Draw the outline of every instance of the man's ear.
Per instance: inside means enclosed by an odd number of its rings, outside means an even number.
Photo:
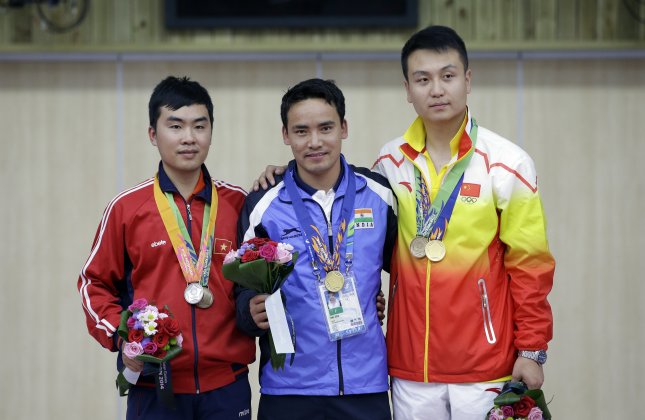
[[[148,129],[148,133],[150,141],[153,146],[157,146],[156,133],[156,131],[154,127],[150,126]]]
[[[409,81],[406,79],[403,80],[404,84],[404,87],[406,91],[406,98],[408,103],[412,103],[412,101],[410,93]]]
[[[288,137],[288,129],[284,126],[283,125],[282,130],[283,141],[285,145],[290,145],[290,141]]]
[[[341,124],[341,139],[346,139],[348,136],[348,124],[347,120],[344,119]]]

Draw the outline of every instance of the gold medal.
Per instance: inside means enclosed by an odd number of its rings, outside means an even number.
[[[425,246],[425,254],[428,259],[433,262],[438,262],[442,260],[446,254],[446,250],[445,246],[442,241],[438,240],[430,240]]]
[[[184,297],[187,302],[192,305],[198,303],[202,298],[204,294],[204,289],[201,284],[197,282],[193,282],[188,284],[184,292]]]
[[[410,250],[412,255],[417,258],[422,258],[427,255],[425,249],[428,242],[428,239],[422,236],[417,236],[410,242]]]
[[[213,300],[214,300],[212,292],[210,291],[208,287],[203,287],[203,295],[199,302],[195,305],[200,308],[205,309],[209,307],[213,304]]]
[[[334,270],[327,273],[325,277],[325,286],[329,292],[335,293],[343,289],[345,279],[343,275],[340,271]]]

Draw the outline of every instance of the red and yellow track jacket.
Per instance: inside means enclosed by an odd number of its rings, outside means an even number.
[[[443,240],[447,251],[444,259],[437,263],[413,257],[408,246],[416,234],[416,205],[414,167],[418,169],[430,186],[428,163],[424,154],[426,131],[419,117],[402,136],[384,145],[373,169],[387,177],[398,199],[398,242],[391,276],[387,334],[389,375],[411,381],[453,383],[478,382],[494,380],[510,375],[519,350],[545,349],[552,336],[552,315],[547,296],[551,289],[555,264],[547,245],[545,219],[537,185],[537,178],[533,162],[527,153],[511,142],[480,126],[474,154],[465,171],[463,183]],[[448,165],[450,169],[473,146],[470,137],[463,133],[456,154]],[[469,113],[464,133],[470,133],[472,121]]]

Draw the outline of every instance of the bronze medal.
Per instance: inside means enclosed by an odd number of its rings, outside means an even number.
[[[340,271],[334,270],[327,273],[325,277],[325,286],[329,292],[335,293],[339,291],[343,288],[345,280],[343,275]]]
[[[184,297],[187,302],[192,305],[198,303],[202,298],[204,294],[204,289],[201,284],[197,282],[193,282],[188,284],[184,292]]]
[[[444,258],[446,254],[446,250],[445,246],[442,241],[438,240],[431,240],[426,244],[425,249],[425,254],[428,259],[433,262],[439,262]]]
[[[198,307],[204,309],[209,308],[213,303],[214,298],[212,293],[208,287],[203,287],[203,295],[199,302],[195,305]]]
[[[426,254],[425,248],[428,243],[428,239],[422,236],[417,236],[410,242],[410,250],[412,255],[417,258],[423,258]]]

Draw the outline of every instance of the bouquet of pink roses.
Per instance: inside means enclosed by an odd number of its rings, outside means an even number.
[[[505,384],[500,393],[494,400],[494,407],[487,413],[486,420],[513,420],[517,419],[528,420],[551,420],[551,415],[549,411],[542,391],[538,389],[528,390],[525,384],[521,382],[509,382]]]
[[[118,329],[118,334],[125,342],[123,352],[127,357],[156,365],[155,373],[162,371],[163,375],[154,375],[159,389],[160,381],[166,381],[163,388],[170,393],[164,396],[172,395],[169,370],[164,364],[181,352],[183,339],[179,329],[179,324],[165,305],[160,311],[155,305],[150,305],[146,299],[141,298],[135,300],[128,308],[122,312],[120,325]],[[127,395],[128,390],[133,384],[130,380],[136,381],[137,375],[135,374],[133,379],[128,380],[122,370],[117,377],[117,386],[121,396]]]
[[[257,292],[271,294],[279,289],[293,269],[298,256],[298,252],[293,252],[293,246],[285,243],[278,243],[265,238],[256,237],[242,243],[239,249],[230,251],[225,257],[222,272],[227,279],[239,285]],[[271,352],[271,362],[273,369],[283,368],[287,355],[276,353],[270,329],[268,335]],[[295,345],[295,332],[292,330],[292,339]]]

